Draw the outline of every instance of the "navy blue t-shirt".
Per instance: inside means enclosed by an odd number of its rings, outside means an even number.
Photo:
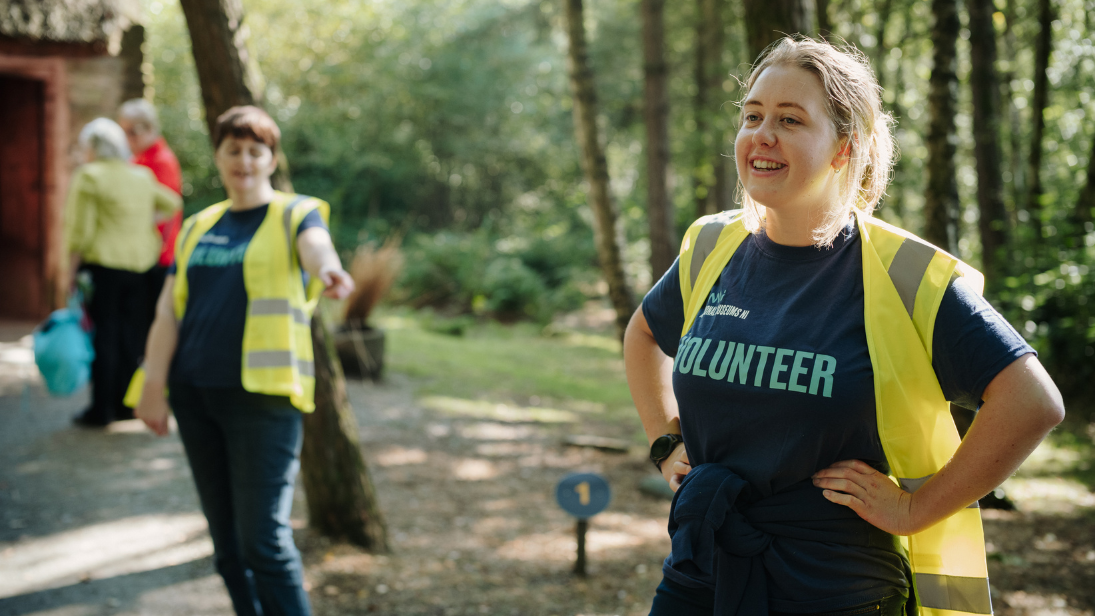
[[[248,301],[243,275],[243,259],[249,243],[267,215],[269,204],[242,211],[228,210],[199,240],[187,264],[188,301],[185,314],[179,325],[178,344],[170,371],[170,381],[197,387],[226,388],[241,388],[242,348]],[[318,210],[314,209],[304,217],[297,231],[298,235],[306,229],[314,227],[326,228]],[[174,263],[169,270],[169,275],[176,272]]]
[[[773,242],[763,232],[746,237],[712,289],[690,330],[681,337],[684,318],[677,262],[644,298],[642,311],[661,350],[675,359],[673,381],[687,453],[693,466],[712,462],[728,467],[749,482],[759,499],[808,483],[812,474],[840,460],[858,459],[889,473],[877,431],[873,374],[864,328],[862,257],[858,231],[853,223],[827,248],[782,246]],[[897,541],[883,546],[858,547],[777,537],[764,557],[773,609],[789,612],[831,611],[878,599],[907,588]],[[976,407],[985,386],[1008,364],[1033,349],[990,305],[959,279],[945,293],[936,321],[933,339],[933,366],[948,400]],[[820,489],[804,491],[824,501]]]

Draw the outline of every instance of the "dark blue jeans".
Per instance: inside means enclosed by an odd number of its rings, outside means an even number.
[[[714,612],[714,592],[706,589],[692,589],[663,578],[657,590],[649,616],[712,616]],[[790,615],[773,611],[769,611],[769,616],[904,616],[906,599],[900,595],[894,595],[877,601],[849,608],[821,614],[800,614]]]
[[[302,566],[289,522],[303,433],[301,413],[284,398],[225,388],[198,388],[171,382],[169,400],[176,418],[215,549],[214,562],[226,585],[238,616],[308,616],[311,612],[303,585]]]

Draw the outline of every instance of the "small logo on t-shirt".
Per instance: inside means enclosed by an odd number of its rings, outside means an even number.
[[[721,303],[725,296],[725,291],[718,291],[710,294],[708,302],[700,316],[730,316],[742,319],[746,319],[749,313],[749,311],[730,304],[723,304]]]

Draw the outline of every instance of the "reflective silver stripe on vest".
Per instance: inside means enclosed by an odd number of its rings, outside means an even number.
[[[296,323],[304,325],[308,325],[308,320],[302,309],[291,307],[288,299],[282,299],[274,298],[272,299],[257,299],[251,301],[250,315],[255,316],[284,315],[291,315]]]
[[[889,267],[888,272],[909,315],[913,315],[916,295],[924,275],[932,259],[936,253],[936,249],[930,245],[907,237],[900,246]]]
[[[306,360],[296,359],[290,351],[253,351],[248,353],[247,358],[247,368],[277,368],[290,367],[295,364],[300,374],[306,376],[314,378],[315,372],[314,362]]]
[[[988,578],[965,577],[920,573],[915,575],[916,591],[920,605],[924,607],[979,614],[992,614],[989,584]]]
[[[724,220],[715,220],[703,226],[697,236],[690,265],[690,284],[694,286],[704,263],[707,257],[716,245],[722,231],[728,222]]]
[[[934,474],[918,478],[898,478],[899,483],[901,488],[908,493],[913,493],[925,484]],[[965,508],[970,508],[979,509],[979,505],[978,501],[975,501]]]
[[[315,367],[314,362],[310,361],[302,360],[298,360],[297,363],[298,370],[301,375],[310,377],[315,378]]]

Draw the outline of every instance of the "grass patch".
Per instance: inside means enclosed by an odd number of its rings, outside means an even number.
[[[628,417],[638,423],[627,387],[619,342],[610,336],[554,329],[550,337],[542,335],[542,328],[530,323],[503,325],[493,322],[461,322],[459,327],[448,328],[438,325],[438,316],[388,310],[376,321],[386,332],[386,367],[422,379],[418,395],[514,403],[542,409],[554,408],[584,414],[602,415],[607,420]]]

